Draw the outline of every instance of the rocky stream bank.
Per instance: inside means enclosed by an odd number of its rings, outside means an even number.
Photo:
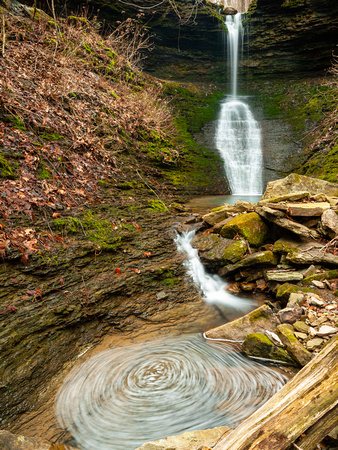
[[[338,257],[336,252],[338,225],[338,188],[336,184],[293,174],[284,179],[269,183],[261,200],[256,205],[237,200],[236,205],[224,205],[202,216],[196,214],[185,219],[187,213],[183,213],[177,230],[182,233],[193,226],[198,231],[191,245],[197,248],[201,259],[211,272],[217,272],[230,281],[228,290],[235,294],[241,291],[264,294],[266,299],[259,307],[245,316],[206,331],[205,338],[231,341],[235,349],[251,357],[276,361],[300,369],[314,359],[338,335]],[[87,264],[80,266],[88,297],[83,300],[82,313],[89,317],[94,311],[95,297],[101,297],[95,308],[95,320],[91,319],[92,327],[74,319],[72,324],[69,320],[74,314],[73,302],[67,302],[60,311],[55,307],[52,312],[56,323],[39,334],[39,338],[45,339],[56,334],[58,345],[62,344],[65,351],[62,360],[55,358],[59,368],[82,349],[96,346],[106,332],[114,333],[114,317],[102,310],[110,305],[107,298],[121,299],[118,311],[119,331],[135,330],[135,325],[145,322],[154,324],[177,319],[177,309],[187,321],[196,319],[196,312],[203,304],[200,294],[187,278],[182,264],[184,257],[178,255],[173,242],[174,227],[161,216],[155,223],[160,231],[156,241],[150,231],[140,234],[138,254],[126,244],[121,255],[124,260],[109,282],[105,293],[95,292],[95,280],[90,278],[93,264],[110,265],[101,255],[94,255]],[[54,380],[46,390],[41,372],[40,386],[15,379],[19,388],[16,399],[21,395],[35,404],[32,412],[14,420],[10,431],[30,433],[36,423],[49,416],[49,423],[44,433],[54,442],[61,439],[62,433],[49,414],[43,411],[59,383]],[[215,429],[193,432],[142,445],[141,449],[191,449],[212,448],[230,431],[226,426]],[[26,438],[20,443],[16,436],[2,430],[0,438],[10,448],[52,449],[54,444],[44,440]],[[46,350],[41,351],[40,371],[55,370],[52,353],[46,365]],[[333,449],[337,442],[333,424],[328,431],[329,437],[321,448]],[[75,259],[65,269],[74,273],[79,271]],[[57,275],[49,269],[45,275],[55,283]],[[7,316],[17,320],[18,314],[12,312]],[[31,373],[39,371],[37,361]],[[74,363],[65,368],[64,375]],[[8,413],[19,410],[11,407]],[[38,297],[32,304],[39,303]],[[28,403],[21,402],[22,408]],[[130,279],[130,270],[134,278]]]

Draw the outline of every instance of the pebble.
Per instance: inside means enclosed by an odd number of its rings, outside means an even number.
[[[305,322],[301,321],[298,321],[293,324],[294,329],[298,332],[304,333],[308,333],[309,329],[309,327]]]
[[[322,306],[324,305],[324,301],[321,300],[321,299],[314,296],[310,296],[308,299],[308,303],[311,305],[318,306]]]
[[[316,333],[317,336],[326,336],[338,332],[338,328],[333,327],[326,325],[323,326],[322,325]]]
[[[324,289],[326,287],[325,283],[322,282],[318,280],[312,280],[312,284],[316,287],[322,289]]]
[[[319,338],[315,338],[310,340],[306,343],[307,350],[313,350],[321,346],[321,345],[324,341],[323,339]]]
[[[305,340],[308,336],[307,334],[302,332],[296,332],[298,331],[294,332],[294,335],[299,339]]]

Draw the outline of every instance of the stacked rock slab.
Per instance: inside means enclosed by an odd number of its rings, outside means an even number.
[[[260,201],[254,205],[240,201],[233,205],[225,205],[203,216],[204,226],[194,239],[193,244],[198,250],[203,262],[212,270],[231,281],[229,288],[233,293],[241,290],[249,290],[269,292],[274,298],[268,321],[264,326],[252,327],[254,321],[250,315],[258,316],[261,312],[260,308],[247,316],[212,330],[206,331],[206,337],[243,341],[243,351],[252,356],[258,356],[258,348],[265,348],[263,358],[270,354],[277,358],[276,343],[271,340],[271,332],[280,340],[280,344],[296,365],[305,365],[338,331],[338,189],[338,184],[292,174],[284,179],[269,183],[265,192]],[[241,252],[234,252],[232,261],[228,254],[235,248],[235,243],[240,244]],[[225,243],[228,250],[227,258],[214,256],[225,253]],[[204,247],[208,241],[208,250]],[[269,306],[264,306],[265,313]],[[254,349],[253,341],[257,343]]]

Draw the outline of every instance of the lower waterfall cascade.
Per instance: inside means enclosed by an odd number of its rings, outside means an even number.
[[[228,15],[225,22],[228,32],[228,58],[230,65],[231,94],[221,104],[221,108],[216,128],[215,139],[215,144],[224,162],[225,171],[232,195],[252,195],[261,194],[263,189],[262,174],[263,162],[261,136],[260,128],[249,107],[245,102],[245,98],[237,96],[238,61],[239,57],[241,40],[243,39],[243,27],[240,13],[233,16]]]

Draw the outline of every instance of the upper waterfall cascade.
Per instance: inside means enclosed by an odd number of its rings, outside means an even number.
[[[261,194],[263,189],[262,174],[263,159],[261,145],[261,134],[259,124],[254,118],[248,105],[237,94],[237,89],[238,61],[244,32],[240,13],[235,15],[226,17],[226,24],[228,32],[228,56],[230,64],[231,74],[231,96],[228,96],[222,104],[216,130],[215,141],[216,146],[224,161],[225,170],[232,194],[239,195],[257,195]]]

